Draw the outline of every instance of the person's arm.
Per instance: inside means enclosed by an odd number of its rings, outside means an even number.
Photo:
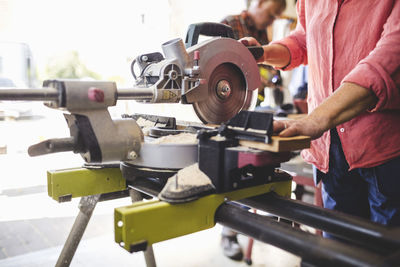
[[[288,48],[282,45],[278,44],[273,44],[264,46],[263,47],[264,50],[263,61],[265,64],[273,66],[277,68],[282,68],[288,65],[289,65],[291,56],[289,51]]]
[[[267,64],[279,69],[290,70],[302,64],[307,65],[306,35],[305,8],[304,0],[297,1],[298,22],[295,30],[288,36],[278,41],[274,41],[267,45],[263,46],[264,54],[257,62]],[[239,40],[246,46],[261,46],[253,37],[246,37]]]
[[[326,131],[357,116],[362,113],[374,107],[378,101],[378,99],[375,95],[372,90],[360,86],[356,84],[344,82],[336,92],[328,98],[305,118],[295,121],[274,121],[274,131],[279,133],[280,136],[285,137],[301,135],[311,136],[312,140],[319,137]]]
[[[262,63],[268,65],[279,68],[282,68],[288,65],[290,61],[291,56],[290,55],[289,49],[285,46],[278,44],[272,44],[268,45],[264,45],[263,47],[264,53],[262,57],[257,60],[258,63]],[[251,37],[245,37],[239,40],[239,41],[243,43],[245,46],[261,46],[261,45],[255,38]]]
[[[370,89],[378,98],[377,104],[373,107],[372,112],[386,110],[400,110],[400,1],[394,1],[391,12],[384,25],[382,34],[374,49],[363,59],[358,63],[355,67],[342,81],[342,83],[348,82],[357,84],[362,87]]]
[[[375,112],[384,110],[388,112],[398,112],[400,108],[400,30],[399,26],[400,20],[400,1],[396,1],[390,15],[385,23],[382,35],[375,48],[371,51],[367,57],[360,61],[350,73],[343,79],[342,84],[337,90],[318,107],[305,118],[297,122],[286,121],[274,123],[274,130],[282,136],[308,135],[315,139],[320,136],[326,131],[357,116],[366,111]]]

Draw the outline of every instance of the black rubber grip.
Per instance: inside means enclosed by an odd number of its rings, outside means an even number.
[[[264,54],[264,50],[262,46],[251,46],[247,47],[252,54],[253,56],[256,60],[260,59],[263,55]]]
[[[202,22],[204,23],[198,23],[189,25],[185,41],[185,44],[186,48],[190,47],[197,44],[199,36],[201,35],[208,36],[218,36],[230,38],[234,38],[233,30],[230,26],[220,23],[206,22]]]

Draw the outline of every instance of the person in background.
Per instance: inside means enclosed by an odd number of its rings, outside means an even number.
[[[337,0],[338,1],[299,0],[297,4],[298,22],[296,30],[284,39],[264,46],[264,56],[259,61],[284,70],[289,70],[301,64],[309,65],[308,96],[308,116],[296,121],[274,121],[274,129],[283,137],[306,135],[312,138],[311,148],[302,152],[303,158],[316,167],[316,182],[322,181],[322,190],[324,207],[360,217],[389,226],[400,226],[400,59],[400,0],[376,1],[371,0],[359,1]],[[247,37],[239,41],[246,45],[261,45],[255,38]]]
[[[221,23],[226,24],[232,27],[235,38],[240,39],[244,37],[254,37],[260,44],[264,45],[268,44],[271,39],[267,32],[267,27],[271,25],[277,17],[281,16],[286,7],[286,0],[254,0],[250,2],[249,9],[243,11],[237,15],[232,15],[228,16],[221,21]],[[269,87],[277,89],[274,95],[274,100],[277,105],[281,104],[280,98],[283,98],[282,92],[276,92],[280,90],[272,81],[277,74],[280,80],[280,75],[278,71],[267,65],[259,65],[262,85],[259,91],[257,106],[264,100],[264,87]]]
[[[293,97],[293,102],[299,114],[307,114],[308,112],[306,98],[307,100],[308,82],[308,66],[302,65],[300,65],[300,66],[294,69],[293,68],[291,80],[289,84],[289,88],[290,92]]]
[[[274,20],[282,14],[286,7],[286,0],[255,0],[250,3],[249,9],[243,11],[238,15],[232,15],[228,16],[221,21],[221,23],[226,24],[232,27],[235,38],[238,39],[245,37],[253,37],[261,44],[266,45],[269,41],[267,33],[267,27],[272,24]],[[243,253],[237,239],[237,233],[226,227],[224,227],[222,232],[221,245],[225,256],[226,256],[234,260],[242,260],[243,256]],[[262,82],[264,86],[262,88],[266,86],[269,82],[267,77],[271,70],[276,71],[269,67],[259,70],[266,75],[262,75]]]

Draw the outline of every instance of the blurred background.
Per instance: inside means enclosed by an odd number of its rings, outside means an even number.
[[[43,80],[55,78],[70,78],[111,80],[117,82],[118,87],[126,87],[132,85],[133,81],[129,66],[131,62],[137,55],[150,52],[161,51],[161,44],[173,38],[180,37],[184,39],[189,24],[197,22],[212,21],[218,22],[228,15],[238,14],[248,6],[249,1],[243,0],[200,1],[188,0],[150,0],[144,1],[134,0],[130,1],[118,0],[111,1],[47,0],[30,1],[26,0],[0,0],[0,86],[6,86],[11,83],[19,87],[23,86],[36,87],[41,85]],[[289,0],[284,15],[295,18],[294,0]],[[132,103],[124,103],[123,110],[132,112]],[[143,108],[151,112],[152,108],[148,106]],[[191,119],[191,117],[182,117],[181,119]],[[167,112],[175,106],[161,112]]]
[[[201,1],[187,0],[149,0],[145,1],[133,0],[96,1],[92,0],[83,1],[75,0],[0,0],[0,41],[5,42],[16,42],[25,44],[14,48],[14,52],[4,50],[2,45],[2,57],[12,53],[17,57],[17,49],[30,58],[31,78],[36,77],[38,83],[43,80],[54,77],[108,79],[117,81],[120,86],[129,85],[132,81],[129,69],[130,62],[136,55],[147,52],[160,51],[161,44],[169,39],[179,37],[184,38],[188,25],[195,22],[212,21],[218,22],[230,14],[237,14],[246,8],[247,0],[222,0],[218,1],[206,0]],[[285,12],[294,17],[293,4],[288,3],[288,7]],[[8,70],[4,61],[1,70],[1,75],[9,74]],[[16,82],[20,84],[21,76]],[[18,78],[13,75],[9,78]]]

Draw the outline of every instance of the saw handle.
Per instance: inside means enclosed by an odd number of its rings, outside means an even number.
[[[204,22],[202,23],[197,23],[189,25],[185,41],[185,45],[187,49],[188,48],[198,43],[198,39],[200,35],[209,36],[219,36],[224,37],[231,38],[235,39],[232,28],[230,26],[220,23],[208,22]]]
[[[30,156],[38,156],[53,153],[71,151],[77,152],[81,152],[81,150],[77,148],[77,143],[73,136],[68,138],[63,138],[49,139],[36,144],[30,146],[28,150],[29,157]]]
[[[247,47],[253,56],[256,60],[260,59],[263,55],[264,54],[264,50],[262,46],[249,46]]]

